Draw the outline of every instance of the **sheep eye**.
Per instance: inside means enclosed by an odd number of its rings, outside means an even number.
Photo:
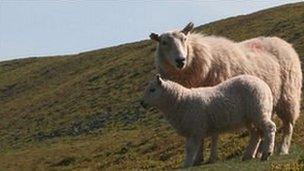
[[[152,88],[148,91],[153,92],[155,91],[155,88]]]
[[[167,42],[166,41],[162,41],[162,45],[167,45]]]

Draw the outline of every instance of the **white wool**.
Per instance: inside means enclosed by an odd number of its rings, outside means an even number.
[[[274,143],[275,125],[271,120],[273,104],[273,99],[271,91],[268,85],[263,81],[257,77],[246,75],[241,75],[230,79],[213,87],[209,87],[193,88],[189,89],[169,80],[163,81],[156,80],[150,84],[145,93],[144,101],[149,104],[155,106],[162,111],[167,119],[180,135],[186,137],[189,141],[193,142],[193,138],[200,142],[207,137],[217,135],[223,132],[231,131],[246,127],[255,132],[259,131],[263,132],[264,138],[268,142],[264,142],[267,146],[262,153],[266,159],[273,149]],[[249,144],[248,148],[255,148],[245,153],[244,157],[249,158],[254,156],[258,142]],[[192,165],[194,161],[193,157],[186,158],[185,165]],[[186,156],[196,155],[193,152]],[[151,93],[150,89],[155,89]],[[260,139],[258,136],[255,140]],[[197,151],[195,153],[201,153]]]
[[[237,128],[246,126],[246,122],[250,123],[258,117],[266,119],[271,119],[273,100],[271,91],[267,84],[255,77],[247,75],[241,75],[228,80],[213,87],[188,89],[171,81],[164,81],[163,84],[164,91],[162,103],[157,107],[162,111],[163,111],[165,116],[178,132],[185,137],[194,136],[194,134],[202,134],[205,132],[205,137],[215,132],[223,132]]]
[[[234,76],[245,74],[250,74],[262,79],[269,85],[274,97],[274,111],[280,118],[283,122],[283,141],[280,150],[281,154],[287,154],[290,144],[293,127],[300,113],[300,104],[302,81],[302,74],[299,57],[291,45],[278,37],[261,37],[255,38],[241,42],[234,42],[223,37],[205,36],[195,33],[188,33],[185,46],[188,51],[186,59],[187,63],[184,69],[178,69],[168,62],[167,58],[174,58],[174,56],[169,57],[163,56],[162,49],[158,47],[156,53],[156,66],[159,72],[163,77],[177,82],[187,87],[194,87],[211,86],[216,85]],[[165,34],[177,34],[177,31]]]

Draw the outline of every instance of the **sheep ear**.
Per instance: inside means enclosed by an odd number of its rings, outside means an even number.
[[[185,34],[186,35],[191,31],[193,30],[194,26],[195,25],[191,22],[189,23],[183,28],[181,32]]]
[[[155,33],[151,33],[149,37],[150,37],[151,40],[158,41],[159,43],[160,40],[159,35]]]
[[[160,74],[157,74],[156,77],[156,79],[159,85],[161,85],[163,81]]]

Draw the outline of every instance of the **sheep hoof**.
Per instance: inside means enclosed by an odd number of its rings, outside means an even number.
[[[255,158],[261,158],[262,157],[262,153],[261,152],[257,152]]]
[[[286,152],[288,153],[284,152],[279,152],[279,155],[288,155],[290,153]]]
[[[289,153],[289,152],[285,150],[281,150],[277,153],[280,155],[288,155]]]
[[[269,152],[267,153],[262,155],[261,161],[266,161],[270,158],[268,157],[272,154]]]

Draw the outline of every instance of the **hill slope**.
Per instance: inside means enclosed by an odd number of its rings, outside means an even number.
[[[13,169],[81,169],[85,168],[98,169],[110,168],[114,169],[131,168],[178,168],[183,161],[183,139],[177,136],[167,123],[157,111],[153,109],[147,111],[142,109],[138,104],[143,89],[148,81],[155,72],[153,68],[154,54],[156,44],[148,40],[82,53],[76,55],[15,60],[0,63],[0,170]],[[293,44],[300,56],[304,58],[304,3],[298,3],[270,9],[247,15],[234,17],[197,27],[195,31],[211,34],[225,36],[238,41],[259,36],[279,36]],[[296,126],[294,138],[293,154],[288,157],[275,157],[272,161],[261,166],[262,168],[293,167],[300,167],[304,162],[304,119],[302,115]],[[247,133],[243,132],[239,134],[231,134],[223,135],[220,142],[220,159],[226,159],[236,158],[240,156],[247,141]],[[253,168],[258,164],[254,162],[246,165]],[[216,167],[223,166],[217,163]],[[232,162],[236,166],[240,166]]]

